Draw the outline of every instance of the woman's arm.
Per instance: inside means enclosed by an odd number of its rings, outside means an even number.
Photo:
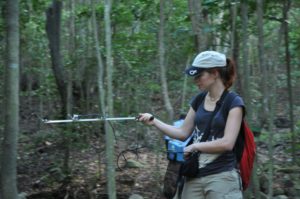
[[[140,114],[139,119],[139,121],[141,121],[149,125],[155,126],[155,127],[168,136],[173,138],[181,140],[185,140],[192,132],[194,128],[194,124],[195,112],[191,107],[189,111],[190,112],[188,112],[183,124],[181,127],[175,127],[171,125],[167,124],[156,118],[155,118],[152,120],[149,119],[153,116],[151,114],[147,113]]]
[[[185,153],[189,153],[195,151],[200,151],[206,153],[218,153],[226,151],[231,151],[233,148],[235,144],[238,134],[240,130],[243,114],[243,109],[240,107],[236,107],[230,110],[230,111],[227,119],[223,137],[219,139],[212,141],[197,143],[190,145],[184,149]]]

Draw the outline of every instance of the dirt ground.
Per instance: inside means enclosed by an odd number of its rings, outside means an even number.
[[[25,194],[27,199],[59,199],[76,198],[80,199],[91,198],[107,198],[107,192],[106,188],[107,178],[105,170],[105,154],[104,135],[96,134],[94,128],[89,128],[83,125],[79,125],[71,129],[72,133],[80,135],[73,137],[69,152],[69,175],[66,176],[62,170],[63,161],[65,152],[62,137],[56,132],[61,131],[55,126],[46,126],[40,122],[40,118],[33,113],[27,115],[27,111],[23,109],[22,118],[20,126],[22,130],[19,140],[18,175],[18,187],[19,191]],[[138,194],[146,198],[161,198],[163,178],[168,163],[165,152],[163,137],[149,128],[148,146],[153,137],[160,139],[159,150],[154,150],[150,147],[144,146],[135,141],[135,134],[136,130],[134,126],[127,130],[130,137],[124,138],[120,134],[124,132],[119,132],[127,123],[120,125],[114,124],[116,140],[115,148],[116,186],[117,198],[128,198],[133,194]],[[138,165],[131,165],[131,160]],[[82,132],[89,134],[85,136]],[[140,149],[132,150],[136,148]]]

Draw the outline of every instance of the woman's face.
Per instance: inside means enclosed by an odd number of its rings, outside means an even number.
[[[201,90],[209,90],[209,89],[213,84],[214,82],[215,84],[216,76],[212,73],[210,73],[206,71],[204,71],[198,75],[194,77],[194,81],[197,87]]]

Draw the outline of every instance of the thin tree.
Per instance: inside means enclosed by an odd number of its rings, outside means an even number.
[[[68,101],[68,90],[68,85],[66,81],[66,74],[62,62],[62,58],[60,49],[60,39],[61,21],[62,5],[62,1],[58,0],[53,0],[52,5],[47,9],[46,14],[47,19],[46,20],[46,28],[47,36],[49,41],[49,45],[51,57],[52,69],[53,70],[61,101],[61,117],[66,117],[71,108]],[[64,172],[69,173],[69,158],[70,156],[69,139],[64,133],[62,138],[64,145],[63,144],[64,150],[64,157],[63,168]],[[71,89],[69,83],[69,94]]]
[[[110,19],[111,9],[112,4],[111,0],[105,0],[105,10],[104,14],[105,26],[105,36],[106,50],[106,54],[107,74],[107,104],[108,112],[109,114],[113,114],[113,108],[114,110],[113,103],[114,105],[113,94],[113,86],[112,82],[113,68],[112,48],[112,42],[111,33],[112,35],[111,26],[111,17]]]
[[[266,131],[262,131],[269,134],[269,138],[271,138],[268,143],[269,155],[270,160],[268,166],[269,175],[268,176],[268,187],[269,185],[268,193],[268,197],[272,198],[273,194],[273,167],[272,163],[273,159],[272,155],[273,147],[272,141],[272,136],[270,131],[270,127],[268,127],[267,126],[268,119],[268,116],[270,116],[269,105],[269,99],[270,95],[269,94],[268,81],[265,81],[265,78],[268,79],[267,66],[266,62],[264,60],[264,38],[263,33],[264,35],[263,26],[263,14],[264,14],[263,10],[264,0],[257,0],[257,17],[258,39],[258,63],[259,67],[262,71],[262,76],[263,76],[261,84],[262,86],[262,111],[261,126],[263,129],[267,127]]]
[[[263,8],[264,0],[258,0],[256,1],[257,5],[257,19],[258,39],[258,62],[259,68],[262,72],[262,74],[263,78],[261,78],[262,92],[263,96],[262,98],[262,102],[261,127],[264,127],[266,124],[268,111],[268,106],[267,101],[268,103],[268,97],[267,92],[268,94],[268,88],[267,83],[264,78],[267,77],[267,68],[265,64],[264,57],[264,36],[263,23],[264,25],[263,17],[264,11],[263,13]]]
[[[242,74],[238,75],[242,78],[240,78],[242,86],[242,89],[241,89],[247,110],[248,119],[251,123],[252,110],[251,97],[250,99],[251,94],[250,81],[249,76],[250,78],[250,71],[248,62],[249,62],[249,42],[248,21],[248,1],[246,0],[242,0],[241,3],[241,8],[242,30],[242,39],[241,43],[242,57],[242,63],[240,66],[243,70]],[[257,171],[257,159],[256,159],[254,164],[255,164],[253,169],[251,183],[251,187],[255,195],[255,198],[259,199],[260,198],[259,191],[259,183]],[[248,189],[244,194],[245,198],[250,198],[251,196],[251,188],[250,190]]]
[[[235,1],[231,2],[231,14],[232,12],[231,24],[232,28],[231,26],[231,57],[233,57],[237,62],[237,51],[238,49],[236,47],[237,43],[236,41],[237,37],[236,32],[236,28],[237,12],[237,4],[239,4]]]
[[[173,120],[174,116],[174,110],[170,101],[168,90],[167,79],[166,75],[165,56],[165,32],[164,34],[165,22],[164,3],[165,3],[164,0],[160,0],[160,14],[159,33],[158,37],[159,45],[159,56],[160,74],[162,86],[162,92],[165,106],[168,113],[168,117],[169,121]]]
[[[184,110],[185,108],[186,103],[185,99],[186,101],[185,97],[186,98],[187,82],[187,78],[188,78],[186,74],[184,77],[184,79],[182,87],[182,94],[181,105],[180,114],[184,113],[186,111]],[[186,67],[187,69],[190,63],[190,57],[189,56],[186,63]]]
[[[70,0],[68,6],[68,7],[70,14],[68,21],[68,27],[69,25],[68,31],[69,29],[69,34],[67,42],[68,42],[67,45],[66,44],[68,50],[69,58],[73,64],[74,65],[76,65],[75,52],[75,33],[76,35],[75,28],[75,2],[74,0]],[[73,91],[72,70],[69,70],[67,74],[68,79],[67,84],[67,114],[70,115],[72,114],[73,100]]]
[[[291,1],[289,0],[285,0],[283,3],[283,18],[284,32],[285,52],[285,57],[286,67],[287,79],[289,106],[289,107],[290,129],[292,134],[292,156],[294,164],[296,161],[296,138],[294,126],[293,104],[293,95],[291,72],[290,60],[291,60],[290,56],[289,45],[289,37],[288,32],[289,34],[288,18],[288,14],[290,7]]]
[[[207,44],[207,39],[203,31],[202,30],[203,19],[202,14],[201,1],[197,0],[188,0],[188,4],[190,15],[192,26],[192,30],[195,38],[195,42],[196,48],[198,52],[205,50],[206,50]]]
[[[236,64],[238,67],[239,68],[239,47],[239,35],[238,35],[236,30],[237,18],[237,9],[239,2],[234,1],[232,2],[231,3],[230,11],[231,13],[231,27],[230,44],[231,42],[230,56],[235,60]],[[241,81],[237,81],[236,88],[237,90],[241,90]]]
[[[93,0],[91,0],[90,3],[92,11],[92,26],[95,44],[96,55],[98,68],[98,91],[100,108],[99,112],[102,114],[105,114],[105,97],[104,80],[104,76],[103,78],[104,72],[104,66],[102,57],[100,49],[99,35],[98,30],[97,21],[96,17],[95,4]],[[99,174],[101,177],[101,170],[100,166],[99,167]],[[100,165],[100,163],[101,159],[99,156],[99,165]]]
[[[249,57],[248,55],[249,51],[249,45],[248,20],[248,4],[247,0],[242,0],[241,3],[241,9],[242,29],[242,42],[241,40],[242,46],[242,63],[241,67],[243,68],[243,73],[241,74],[242,86],[242,94],[245,101],[245,103],[247,107],[247,112],[250,116],[251,118],[251,109],[250,92],[251,92],[249,83],[250,81],[249,76],[250,78],[250,73],[248,61]]]
[[[4,86],[5,90],[4,92],[6,97],[4,100],[4,139],[2,145],[2,155],[1,159],[2,163],[1,172],[1,193],[0,197],[4,199],[14,199],[18,198],[17,181],[17,148],[19,128],[19,0],[6,0],[6,15],[5,19],[6,25],[6,64],[5,79]]]
[[[107,97],[107,111],[109,115],[113,115],[113,87],[112,83],[113,67],[112,49],[111,32],[111,17],[110,19],[111,11],[111,0],[105,0],[105,9],[104,13],[105,29],[106,52],[106,58],[107,80]],[[116,199],[116,189],[115,174],[114,151],[114,146],[115,142],[114,138],[113,131],[108,122],[109,121],[105,121],[105,125],[106,155],[106,160],[107,166],[106,164],[108,193],[110,199]]]
[[[67,88],[65,78],[65,73],[64,68],[62,64],[62,60],[60,52],[60,38],[61,22],[62,2],[58,0],[53,0],[52,5],[47,9],[46,13],[47,17],[46,24],[46,30],[49,41],[49,46],[50,50],[52,67],[54,74],[59,93],[60,95],[62,107],[62,117],[66,117],[66,110],[67,92]]]
[[[276,130],[274,126],[274,120],[276,109],[274,108],[277,100],[277,96],[276,92],[277,88],[275,83],[273,82],[276,82],[277,76],[273,74],[278,74],[278,70],[280,63],[279,56],[280,58],[280,48],[274,48],[274,52],[272,52],[272,56],[274,56],[274,59],[272,63],[272,67],[270,67],[270,71],[268,79],[269,79],[270,89],[270,93],[269,110],[270,110],[268,122],[268,130],[269,134],[268,139],[268,146],[270,162],[269,165],[268,177],[269,181],[268,194],[268,198],[272,198],[273,196],[273,184],[274,168],[273,163],[274,165],[274,160],[273,156],[274,154],[273,144],[274,140],[274,135],[270,132],[275,132]],[[284,25],[285,22],[283,21],[279,29],[278,33],[278,37],[277,41],[276,46],[281,46],[282,42],[283,35]]]

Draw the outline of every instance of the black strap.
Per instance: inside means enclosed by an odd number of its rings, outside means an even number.
[[[226,90],[224,90],[219,100],[217,101],[215,109],[212,114],[207,124],[205,129],[204,134],[201,139],[200,142],[204,142],[208,139],[210,131],[211,125],[211,123],[215,115],[219,110],[224,100],[228,93],[228,91]]]

